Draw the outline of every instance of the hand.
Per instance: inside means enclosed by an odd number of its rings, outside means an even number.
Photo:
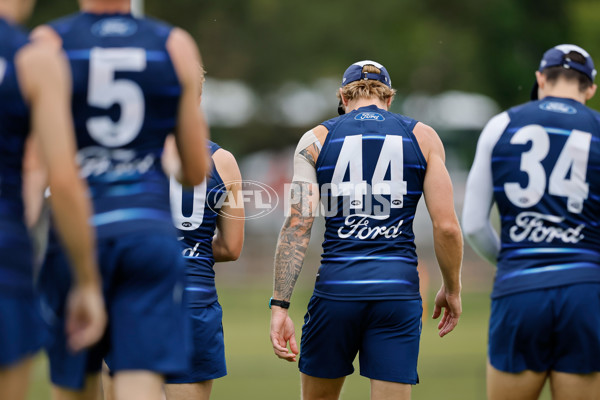
[[[272,307],[270,334],[271,341],[273,346],[274,352],[279,358],[286,360],[290,362],[295,362],[299,351],[297,343],[296,344],[294,323],[289,316],[287,310],[276,306]],[[287,345],[289,341],[290,350],[288,350]]]
[[[451,332],[455,328],[458,323],[462,310],[460,293],[456,294],[451,294],[447,293],[444,284],[438,292],[435,299],[435,305],[432,318],[437,319],[440,315],[443,307],[445,309],[444,314],[438,325],[439,332],[439,336],[442,337]]]
[[[77,352],[87,347],[91,346],[100,340],[105,331],[107,320],[102,294],[100,288],[95,285],[77,285],[72,288],[67,299],[66,312],[66,331],[69,348],[73,351]]]

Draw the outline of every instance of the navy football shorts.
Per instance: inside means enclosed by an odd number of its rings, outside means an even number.
[[[131,234],[98,241],[98,246],[105,298],[109,320],[106,334],[99,344],[87,350],[74,354],[66,347],[64,312],[64,307],[70,283],[70,274],[64,253],[56,245],[50,248],[41,273],[39,285],[44,302],[47,306],[44,318],[51,328],[51,342],[47,348],[50,364],[52,382],[59,386],[74,389],[82,389],[87,374],[100,372],[103,357],[110,358],[111,372],[116,373],[123,370],[144,370],[163,374],[180,373],[189,367],[189,351],[191,339],[187,323],[186,304],[182,301],[185,276],[180,246],[172,234]]]
[[[352,365],[357,353],[359,354],[360,374],[371,379],[411,384],[418,384],[417,363],[421,329],[422,305],[421,300],[340,301],[331,300],[313,296],[309,303],[302,330],[301,347],[299,366],[301,372],[312,377],[336,379],[353,373],[354,369]]]
[[[513,373],[529,370],[540,372],[553,370],[558,372],[582,374],[600,371],[600,283],[585,283],[531,291],[504,296],[493,300],[490,319],[488,353],[490,363],[495,368],[501,371]]]
[[[39,302],[36,297],[31,294],[20,295],[4,294],[0,294],[0,369],[4,368],[8,368],[17,363],[32,355],[42,348],[46,334],[43,321],[40,315]]]
[[[224,340],[222,321],[222,309],[218,301],[204,307],[198,307],[190,308],[188,317],[190,320],[192,332],[193,348],[191,366],[185,373],[167,376],[166,383],[172,384],[195,383],[220,378],[227,374],[225,357]]]

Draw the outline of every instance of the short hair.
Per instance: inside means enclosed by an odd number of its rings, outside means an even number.
[[[594,84],[588,76],[583,73],[571,68],[565,68],[562,66],[553,66],[545,69],[541,72],[546,77],[546,81],[554,85],[558,79],[562,78],[568,81],[577,81],[579,86],[579,91],[584,92]],[[570,58],[572,62],[574,62],[585,65],[587,59],[583,55],[576,51],[571,51],[565,55],[565,58]]]
[[[396,94],[396,90],[389,87],[383,83],[375,80],[366,80],[362,79],[350,83],[342,87],[342,92],[345,99],[349,101],[361,98],[376,98],[382,101],[386,101],[391,98],[392,100]],[[372,65],[365,65],[362,69],[362,73],[369,73],[380,74],[382,70]],[[340,99],[340,94],[338,90],[337,95],[338,99]]]

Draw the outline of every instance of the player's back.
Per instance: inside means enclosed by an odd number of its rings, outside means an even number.
[[[0,293],[32,291],[32,253],[28,234],[24,222],[24,212],[22,194],[22,166],[25,144],[29,131],[30,114],[23,98],[17,77],[15,61],[16,54],[27,42],[27,36],[17,28],[0,17],[0,238]]]
[[[184,188],[172,176],[170,187],[171,204],[174,224],[178,231],[179,238],[182,245],[183,256],[186,262],[187,285],[186,290],[190,307],[205,306],[217,301],[217,294],[215,284],[214,259],[212,247],[212,241],[216,230],[218,213],[227,193],[226,187],[213,162],[210,173],[202,184],[198,185],[192,189]],[[210,153],[211,157],[220,147],[215,143],[209,141]]]
[[[71,66],[73,81],[73,110],[78,148],[78,157],[83,177],[87,178],[94,203],[94,224],[97,228],[99,238],[133,232],[172,230],[168,192],[168,181],[161,168],[160,157],[166,136],[175,128],[181,88],[166,46],[172,27],[150,19],[137,19],[127,14],[101,14],[79,13],[49,24],[60,36]]]
[[[418,121],[371,106],[360,108],[323,124],[329,131],[316,165],[318,182],[325,211],[326,228],[321,265],[315,288],[315,295],[335,299],[419,299],[419,281],[416,267],[417,262],[412,225],[417,205],[422,193],[426,162],[412,131]]]
[[[498,259],[498,268],[493,297],[520,291],[584,282],[600,282],[600,177],[597,173],[600,169],[600,115],[577,101],[563,98],[548,97],[516,107],[507,112],[506,126],[492,151],[492,169],[495,199],[498,205],[502,222],[502,246]]]

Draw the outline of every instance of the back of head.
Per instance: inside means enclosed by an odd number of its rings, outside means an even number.
[[[592,86],[596,75],[596,72],[592,58],[584,49],[578,46],[569,44],[562,44],[554,47],[545,52],[541,61],[538,71],[542,73],[545,77],[547,82],[552,85],[556,84],[560,79],[569,82],[577,83],[580,92],[584,92]],[[531,94],[531,100],[538,100],[538,86],[536,81]]]
[[[395,96],[396,90],[391,87],[391,80],[387,71],[382,65],[372,61],[362,61],[354,64],[349,67],[344,74],[342,85],[342,94],[347,101],[359,99],[377,99],[384,102]],[[340,97],[339,91],[337,96]]]

